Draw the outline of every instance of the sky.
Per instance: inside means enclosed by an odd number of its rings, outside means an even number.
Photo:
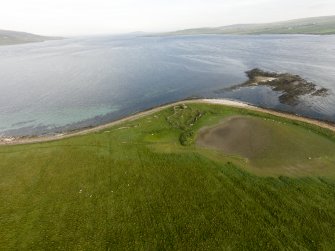
[[[0,29],[23,31],[44,35],[54,35],[69,36],[97,34],[104,34],[123,33],[139,31],[154,32],[170,31],[191,28],[220,26],[241,23],[253,23],[268,22],[316,16],[335,15],[335,0],[0,0]]]

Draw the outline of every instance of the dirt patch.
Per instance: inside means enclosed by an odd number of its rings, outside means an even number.
[[[261,119],[244,116],[234,116],[226,119],[214,127],[201,129],[196,141],[198,146],[212,148],[220,150],[227,154],[239,155],[247,158],[251,158],[263,152],[272,141],[271,132],[271,128]]]

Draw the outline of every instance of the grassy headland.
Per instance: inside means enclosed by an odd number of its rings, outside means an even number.
[[[246,249],[250,250],[307,249],[331,249],[335,244],[335,134],[329,130],[302,122],[245,109],[211,104],[190,103],[185,105],[172,106],[138,119],[124,122],[99,131],[51,142],[0,147],[0,226],[0,250],[155,250],[181,250]],[[271,144],[263,151],[249,158],[239,155],[228,154],[221,150],[199,147],[194,143],[199,136],[200,128],[210,128],[235,116],[256,120],[268,129],[267,136]]]
[[[49,40],[56,40],[63,39],[60,37],[52,37],[42,36],[24,32],[11,31],[7,30],[0,30],[0,46],[3,45],[8,45],[23,44],[28,43],[41,42]]]

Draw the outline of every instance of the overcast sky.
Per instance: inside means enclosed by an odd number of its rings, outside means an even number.
[[[241,23],[268,22],[314,16],[335,15],[335,0],[0,0],[0,29],[18,30],[48,35],[77,35],[130,32],[135,31],[145,31],[152,32],[174,30],[187,28],[217,26]]]

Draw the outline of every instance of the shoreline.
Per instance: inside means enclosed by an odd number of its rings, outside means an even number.
[[[155,107],[145,111],[137,113],[115,121],[105,124],[90,128],[79,129],[78,131],[70,132],[66,132],[59,134],[55,135],[47,136],[17,137],[8,137],[0,138],[0,146],[13,145],[18,145],[38,143],[48,142],[55,141],[72,137],[77,136],[85,135],[90,133],[97,132],[122,123],[128,121],[132,121],[140,118],[160,111],[167,108],[171,107],[175,105],[187,103],[195,103],[214,104],[233,107],[245,109],[269,114],[302,122],[304,122],[318,126],[335,132],[335,125],[330,124],[319,120],[300,116],[287,113],[259,107],[240,101],[235,101],[227,99],[192,99],[188,100],[184,100]]]

